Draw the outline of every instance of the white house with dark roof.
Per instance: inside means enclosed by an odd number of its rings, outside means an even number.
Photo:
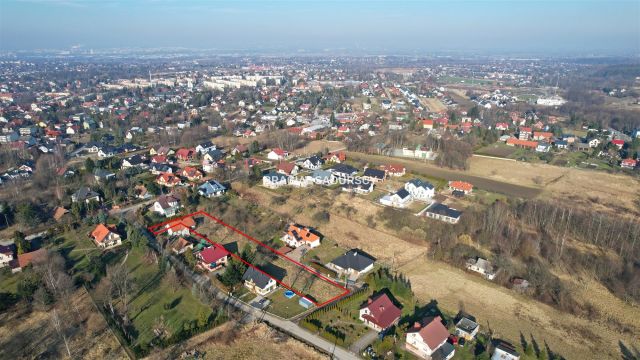
[[[88,187],[82,187],[77,191],[71,195],[71,198],[72,202],[82,202],[89,203],[92,201],[100,202],[101,201],[101,197],[98,193],[93,191]]]
[[[180,201],[175,197],[171,195],[161,195],[154,203],[152,208],[154,212],[155,212],[166,217],[171,217],[176,215],[181,207]]]
[[[513,345],[504,341],[500,341],[496,346],[492,355],[491,360],[519,360],[520,356]]]
[[[435,187],[428,182],[417,179],[413,179],[406,183],[404,187],[411,195],[415,200],[424,201],[430,201],[435,194]]]
[[[304,160],[299,162],[299,164],[302,168],[310,170],[316,170],[321,169],[322,165],[324,164],[324,160],[318,156],[314,155]]]
[[[245,286],[252,292],[261,296],[265,296],[277,288],[277,282],[273,278],[258,270],[252,267],[249,267],[244,274],[242,278]]]
[[[461,314],[456,322],[455,335],[459,337],[465,338],[467,340],[473,340],[477,334],[479,330],[479,324],[475,320],[475,318],[465,314]]]
[[[460,219],[462,212],[452,208],[440,203],[434,202],[426,208],[423,212],[424,216],[449,223],[456,224]]]
[[[227,190],[225,186],[215,180],[209,180],[198,187],[198,193],[202,196],[209,198],[213,197],[222,196]]]
[[[389,206],[399,208],[404,208],[411,204],[413,200],[412,196],[406,189],[402,188],[393,194],[387,195],[383,197],[379,200],[382,205]]]
[[[341,256],[331,261],[330,263],[326,264],[326,267],[334,271],[340,275],[346,275],[353,279],[357,279],[359,276],[372,270],[375,262],[375,259],[371,257],[367,254],[357,249],[353,249]]]
[[[383,170],[371,168],[367,168],[364,172],[362,177],[365,179],[374,183],[376,183],[384,181],[386,177],[386,172]]]
[[[491,280],[495,278],[497,271],[495,271],[494,266],[490,262],[483,258],[477,257],[476,259],[472,258],[467,261],[466,267],[468,270],[476,272],[482,274],[486,279]]]

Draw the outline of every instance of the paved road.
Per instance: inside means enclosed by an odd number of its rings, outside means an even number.
[[[352,344],[350,348],[351,351],[357,354],[359,354],[370,344],[376,339],[378,335],[377,331],[371,329],[357,340],[357,341]]]
[[[355,360],[360,358],[357,355],[341,347],[339,347],[323,338],[304,329],[299,326],[294,322],[277,317],[263,311],[255,308],[221,291],[211,283],[210,279],[204,276],[194,273],[191,269],[187,268],[183,262],[168,251],[165,253],[173,265],[181,270],[184,275],[189,277],[195,282],[207,290],[217,298],[223,302],[232,306],[244,312],[253,319],[263,321],[284,332],[331,355],[333,359],[344,360]],[[150,241],[150,245],[160,252],[160,250],[154,237],[147,231],[144,231]]]

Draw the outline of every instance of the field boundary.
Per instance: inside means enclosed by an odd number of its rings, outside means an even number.
[[[187,228],[191,234],[205,240],[214,246],[226,252],[231,256],[272,279],[280,285],[313,303],[316,307],[320,307],[347,296],[350,292],[347,288],[321,274],[315,270],[291,258],[232,226],[204,211],[199,211],[168,220],[158,224],[152,225],[147,228],[155,237],[175,227],[181,226]],[[239,255],[229,251],[220,244],[211,240],[204,235],[184,225],[183,220],[190,217],[194,217],[199,215],[205,216],[219,224],[241,235],[251,241],[267,249],[283,259],[291,262],[311,274],[339,289],[344,291],[342,293],[330,299],[320,303],[304,294],[267,273],[256,266],[244,260]],[[168,223],[172,225],[167,227]]]

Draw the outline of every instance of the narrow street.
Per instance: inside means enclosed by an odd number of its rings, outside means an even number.
[[[345,360],[352,360],[359,359],[358,355],[331,342],[298,326],[295,322],[280,318],[253,307],[221,291],[211,283],[210,279],[204,276],[195,273],[190,269],[179,259],[169,252],[165,252],[173,266],[179,269],[184,275],[189,277],[193,282],[203,287],[218,299],[224,303],[232,306],[248,315],[251,319],[265,322],[271,326],[301,341],[317,348],[330,355],[332,359]],[[145,234],[149,237],[150,245],[158,251],[161,251],[155,239],[149,232],[145,231]]]

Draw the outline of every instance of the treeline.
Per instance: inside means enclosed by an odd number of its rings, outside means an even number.
[[[545,201],[515,201],[508,203],[498,201],[483,212],[471,211],[466,213],[461,224],[463,233],[469,234],[484,247],[491,249],[496,256],[496,261],[502,261],[506,269],[514,258],[527,266],[525,275],[532,276],[532,268],[538,268],[540,273],[545,273],[545,264],[558,264],[575,273],[584,272],[592,274],[618,296],[622,298],[640,299],[640,253],[637,242],[640,235],[640,223],[634,220],[611,215],[588,209],[577,209],[561,204]],[[559,291],[562,284],[554,280],[547,284]]]
[[[428,256],[463,267],[467,259],[478,256],[488,258],[500,271],[495,281],[509,287],[514,276],[527,279],[530,285],[526,292],[534,298],[569,312],[587,315],[591,310],[587,304],[579,304],[571,295],[561,279],[549,271],[555,266],[559,266],[573,273],[590,273],[620,298],[640,300],[640,252],[638,248],[637,239],[640,234],[640,224],[634,220],[621,218],[591,210],[577,210],[561,204],[544,201],[520,201],[502,202],[498,201],[485,209],[471,208],[464,212],[460,223],[453,225],[407,216],[402,212],[385,209],[379,220],[398,232],[401,237],[412,242],[428,242],[430,247]]]

